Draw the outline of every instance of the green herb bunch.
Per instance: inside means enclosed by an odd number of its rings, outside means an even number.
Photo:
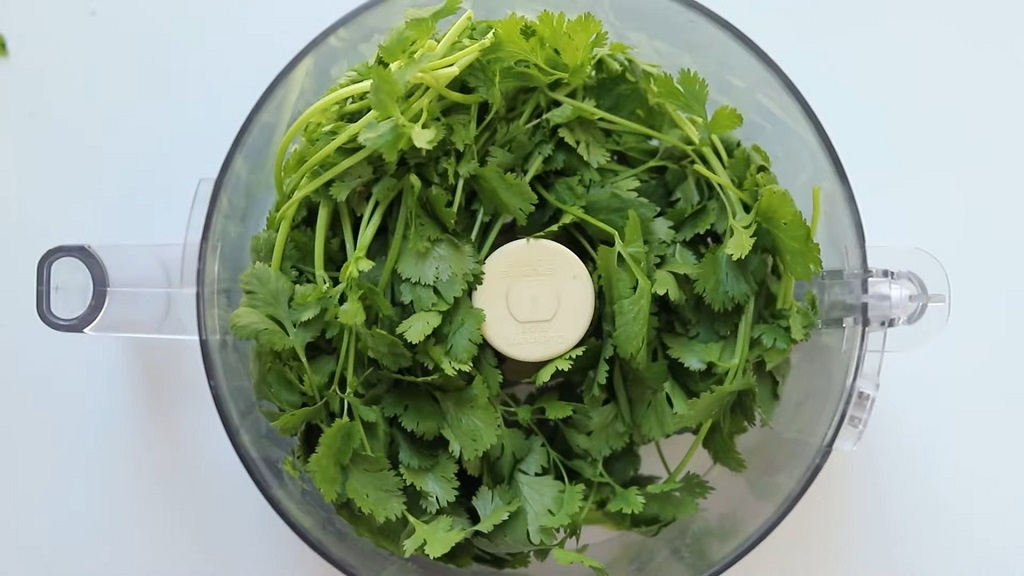
[[[674,76],[638,59],[628,45],[612,42],[595,16],[543,12],[533,19],[514,14],[497,21],[479,20],[454,1],[414,13],[383,40],[374,60],[355,67],[297,119],[282,141],[274,170],[277,199],[264,230],[253,239],[254,264],[241,276],[242,300],[230,319],[236,337],[252,341],[254,391],[276,430],[298,440],[285,468],[308,475],[320,492],[363,536],[400,555],[422,555],[457,566],[523,567],[546,558],[604,569],[575,545],[585,525],[598,524],[649,535],[696,511],[713,487],[687,467],[700,446],[725,469],[744,470],[736,437],[772,417],[793,345],[806,339],[817,315],[813,303],[794,300],[794,282],[813,279],[821,270],[819,247],[789,192],[778,184],[766,151],[738,140],[741,112],[727,105],[708,112],[709,85],[691,69]],[[472,305],[471,292],[482,279],[482,261],[501,243],[520,237],[547,237],[572,249],[589,267],[599,295],[593,327],[579,346],[522,379],[507,376],[506,363],[481,338],[486,315]],[[640,474],[640,447],[686,433],[694,435],[693,445],[680,462],[662,460],[664,475]]]

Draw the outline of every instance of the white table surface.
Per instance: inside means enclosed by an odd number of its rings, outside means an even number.
[[[353,0],[180,0],[156,3],[131,0],[0,0],[0,31],[8,37],[12,58],[0,62],[0,277],[0,574],[7,576],[257,576],[338,574],[299,541],[266,504],[241,466],[216,418],[195,342],[138,341],[62,335],[42,327],[32,310],[35,259],[48,247],[61,243],[173,242],[180,239],[196,179],[214,175],[238,127],[262,90],[295,51],[353,4]],[[926,247],[944,261],[956,298],[949,328],[923,349],[888,359],[879,403],[860,451],[836,455],[789,519],[728,576],[780,575],[837,576],[1024,574],[1019,413],[1024,400],[1024,383],[1016,369],[1024,307],[1018,275],[1022,224],[1021,135],[1024,124],[1024,38],[1018,30],[1024,9],[1006,0],[863,0],[852,2],[709,0],[708,4],[748,33],[785,68],[819,114],[851,174],[871,244]]]

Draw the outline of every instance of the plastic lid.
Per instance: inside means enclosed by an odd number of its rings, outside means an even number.
[[[585,335],[594,316],[595,292],[589,271],[580,259],[565,246],[547,239],[528,238],[516,240],[497,249],[485,260],[483,281],[473,295],[473,304],[484,311],[486,318],[482,332],[487,342],[499,352],[510,358],[526,362],[541,362],[555,358],[572,349]]]

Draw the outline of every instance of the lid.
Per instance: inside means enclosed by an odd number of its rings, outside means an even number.
[[[578,256],[562,244],[543,238],[521,238],[499,247],[485,260],[483,281],[473,293],[473,304],[485,312],[482,333],[487,342],[498,352],[511,359],[527,362],[542,362],[561,356],[577,345],[589,330],[594,313],[595,294],[590,272]]]
[[[414,251],[389,254],[375,264],[365,257],[372,249],[353,240],[384,220],[365,217],[378,199],[404,193],[422,200],[423,210],[442,210],[431,194],[459,194],[413,179],[404,190],[386,189],[358,208],[359,222],[323,209],[299,215],[293,233],[313,237],[331,227],[342,230],[327,250],[297,255],[268,228],[268,212],[298,204],[275,193],[280,142],[294,122],[355,66],[370,59],[390,29],[405,19],[408,9],[432,4],[413,0],[369,1],[331,25],[288,64],[255,106],[232,145],[210,196],[200,194],[186,246],[150,248],[59,246],[39,262],[36,305],[43,323],[62,331],[183,337],[197,328],[213,398],[229,436],[249,474],[275,510],[312,548],[347,575],[444,575],[464,572],[423,558],[404,559],[401,549],[384,550],[366,537],[369,517],[340,513],[290,459],[296,447],[312,454],[332,425],[326,415],[350,409],[350,399],[340,392],[306,407],[302,402],[322,373],[343,385],[341,363],[295,359],[306,370],[301,382],[264,363],[231,331],[231,318],[240,301],[239,277],[252,265],[252,255],[271,254],[274,261],[296,260],[334,289],[379,264],[400,262],[406,274],[426,278],[482,278],[473,299],[483,311],[483,334],[490,346],[514,359],[550,362],[557,371],[597,317],[587,246],[577,251],[544,239],[498,243],[481,270],[457,265],[458,251],[436,260],[419,258],[445,232],[422,228],[409,238],[425,239]],[[791,82],[751,40],[697,2],[664,0],[473,2],[477,18],[501,18],[513,9],[533,17],[543,9],[576,14],[588,9],[605,25],[612,39],[633,46],[645,61],[672,70],[692,67],[711,85],[711,105],[728,104],[743,112],[742,138],[770,151],[772,169],[804,214],[812,215],[824,271],[820,276],[792,286],[795,299],[813,295],[819,318],[808,340],[796,348],[789,363],[775,367],[783,382],[769,425],[752,427],[735,446],[722,444],[720,433],[704,427],[605,464],[611,477],[618,466],[663,478],[676,461],[714,485],[714,490],[689,517],[645,534],[587,530],[588,555],[606,564],[611,573],[684,576],[722,573],[765,537],[795,505],[834,449],[853,447],[864,430],[877,395],[881,359],[894,346],[907,350],[941,327],[948,313],[948,282],[940,265],[924,252],[868,251],[857,207],[845,173],[821,125]],[[383,279],[363,283],[360,298],[394,299],[406,306],[429,299],[418,318],[399,331],[408,339],[446,329],[436,346],[451,346],[452,327],[440,327],[434,312],[447,306],[447,295],[414,289],[396,296],[374,291]],[[82,261],[88,274],[86,309],[76,316],[55,303],[75,290],[61,278],[65,258]],[[332,176],[311,169],[309,176],[338,187],[310,187],[307,196],[333,195],[347,199],[360,176],[332,182]],[[552,560],[506,573],[583,574],[583,566],[559,566]],[[250,317],[252,330],[289,330],[291,342],[304,333],[287,318],[268,323]],[[382,135],[380,123],[323,127],[365,139]],[[352,168],[369,157],[355,158],[343,143],[322,155],[341,154],[340,163]],[[472,411],[432,410],[428,402],[422,417],[474,418]],[[379,481],[362,489],[387,488],[388,472],[364,461],[364,468]],[[336,316],[353,324],[366,310],[349,303]],[[484,367],[436,362],[444,374]],[[365,342],[389,343],[393,335],[359,332]],[[432,377],[398,379],[411,388],[429,385]],[[646,331],[618,337],[641,348]],[[446,531],[478,519],[449,518]],[[181,322],[181,311],[197,302],[196,314]],[[414,133],[422,144],[437,136],[427,131]],[[502,228],[499,224],[486,236],[489,248]],[[389,527],[402,535],[408,527],[400,519]],[[348,370],[344,379],[376,377]],[[636,376],[644,382],[660,377],[653,371]],[[643,261],[645,251],[633,249],[630,259]],[[387,360],[396,366],[408,360],[400,354]],[[359,444],[379,442],[376,437],[362,437]],[[474,573],[503,573],[475,566]],[[706,362],[729,363],[724,355]]]

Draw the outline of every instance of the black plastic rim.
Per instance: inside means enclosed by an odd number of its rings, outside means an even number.
[[[200,347],[211,393],[219,416],[229,439],[243,466],[261,493],[281,519],[305,544],[327,562],[348,576],[367,576],[355,573],[355,568],[331,556],[285,512],[286,508],[274,494],[258,472],[254,456],[244,451],[215,384],[215,377],[211,369],[211,354],[206,329],[206,312],[203,301],[203,287],[206,283],[206,268],[210,227],[217,200],[221,191],[226,170],[232,163],[244,136],[249,130],[257,114],[283,81],[311,51],[341,28],[371,8],[389,0],[367,0],[338,19],[303,47],[276,76],[251,110],[231,145],[215,182],[202,232],[197,267],[197,310]],[[781,82],[789,94],[798,104],[825,150],[848,197],[858,244],[866,246],[862,220],[846,171],[825,129],[804,96],[776,62],[749,37],[723,17],[695,0],[668,0],[692,9],[723,29],[760,60]],[[808,469],[803,481],[758,532],[705,576],[720,576],[735,565],[759,545],[785,520],[809,489],[828,460],[846,414],[846,401],[841,404],[838,422],[825,440],[817,460]],[[861,368],[858,360],[853,379]]]

